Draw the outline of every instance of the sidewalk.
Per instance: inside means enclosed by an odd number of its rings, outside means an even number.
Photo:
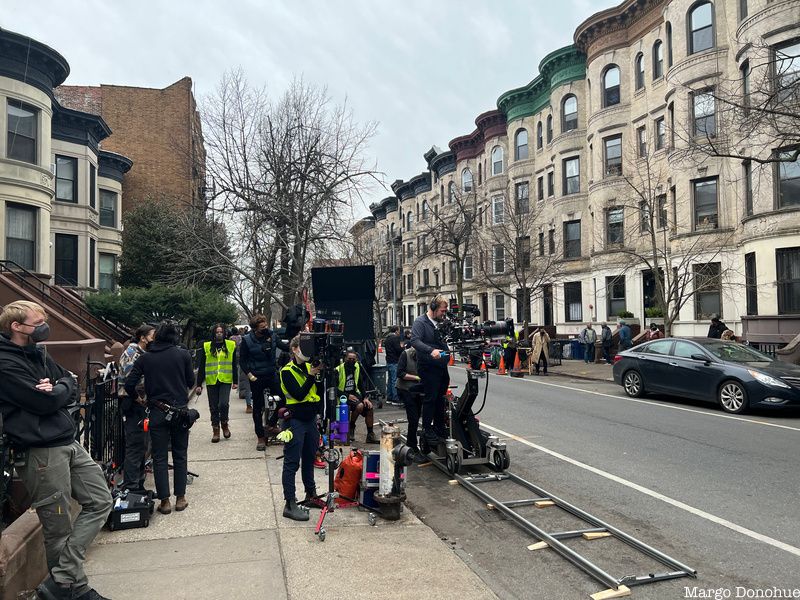
[[[86,570],[92,585],[104,595],[116,600],[151,598],[175,600],[258,599],[303,599],[324,597],[358,599],[390,594],[393,598],[490,599],[497,598],[463,561],[406,507],[399,522],[379,520],[376,527],[369,526],[366,513],[355,509],[337,511],[326,519],[327,539],[321,543],[313,533],[318,510],[312,510],[310,522],[298,523],[282,518],[283,499],[280,481],[282,463],[274,458],[282,454],[282,446],[269,446],[266,454],[256,452],[252,420],[234,391],[231,404],[231,438],[212,445],[206,395],[196,403],[202,417],[190,431],[189,470],[200,474],[187,489],[188,509],[168,515],[154,514],[149,527],[115,532],[103,530],[87,553]],[[327,490],[327,477],[323,470],[316,470],[318,491]],[[356,437],[362,440],[366,430],[361,420]],[[303,489],[298,472],[298,494]]]
[[[582,360],[566,359],[562,359],[562,364],[559,366],[549,366],[549,373],[553,375],[565,376],[574,378],[605,381],[609,381],[613,382],[612,365],[604,363],[586,363]],[[529,377],[537,377],[533,375]]]

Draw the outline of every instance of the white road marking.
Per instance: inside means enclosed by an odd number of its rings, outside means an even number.
[[[741,417],[722,413],[710,412],[678,406],[652,401],[605,393],[541,381],[521,378],[509,378],[508,381],[523,381],[531,384],[535,384],[552,387],[621,400],[654,406],[662,408],[700,414],[705,416],[729,419],[742,422],[768,426],[783,429],[800,432],[800,428],[748,418]],[[596,381],[602,383],[613,383],[613,381],[603,380],[586,380],[589,381]]]
[[[800,548],[788,544],[749,529],[675,499],[669,497],[650,489],[544,447],[529,441],[521,437],[488,425],[482,422],[481,426],[505,437],[509,438],[561,460],[659,500],[697,516],[794,555],[800,557]]]

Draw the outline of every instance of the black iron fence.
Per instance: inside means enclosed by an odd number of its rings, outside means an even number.
[[[77,438],[83,445],[92,458],[101,465],[110,482],[122,468],[125,448],[124,427],[120,405],[118,373],[113,363],[106,364],[89,362],[87,368],[85,399],[78,414]],[[98,367],[92,376],[93,367]]]

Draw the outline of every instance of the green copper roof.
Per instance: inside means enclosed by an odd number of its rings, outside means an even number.
[[[553,88],[572,81],[584,79],[586,74],[586,56],[574,45],[570,45],[550,53],[539,64],[539,74],[535,79],[525,86],[505,92],[497,101],[498,108],[505,114],[507,122],[512,121],[535,114],[548,105],[550,101],[550,93]]]

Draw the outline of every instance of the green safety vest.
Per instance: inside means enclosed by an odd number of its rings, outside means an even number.
[[[281,388],[285,396],[287,405],[306,403],[315,403],[320,401],[320,397],[317,391],[316,385],[313,385],[305,398],[301,399],[297,399],[291,396],[284,384],[282,376],[284,371],[288,371],[294,378],[297,382],[299,386],[302,386],[310,375],[305,364],[301,367],[292,362],[290,362],[281,369]]]
[[[227,384],[233,383],[233,357],[236,347],[235,341],[229,340],[225,340],[227,352],[227,356],[217,353],[211,353],[211,342],[204,342],[205,360],[205,379],[206,385],[215,385],[217,382]]]
[[[346,380],[345,366],[343,362],[335,368],[338,374],[338,389],[343,390],[345,386]],[[360,380],[360,363],[356,362],[355,365],[354,376],[354,380],[356,388],[355,392],[358,391],[358,384]]]

